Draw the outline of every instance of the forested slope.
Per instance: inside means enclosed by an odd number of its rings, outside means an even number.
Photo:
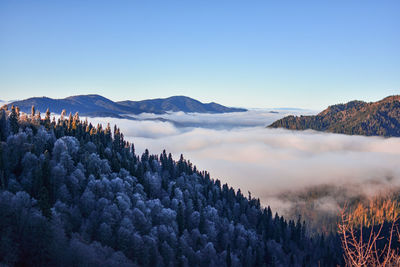
[[[21,114],[15,106],[9,110],[4,106],[0,111],[0,263],[8,265],[31,266],[260,266],[335,266],[342,263],[342,253],[337,235],[327,236],[315,235],[311,238],[302,220],[288,221],[272,212],[269,207],[262,207],[259,200],[242,194],[217,180],[212,180],[207,172],[200,171],[181,156],[180,160],[173,161],[171,154],[150,155],[147,150],[140,156],[135,154],[134,145],[126,141],[118,128],[95,126],[80,120],[78,114],[54,121],[48,111],[42,119],[32,108],[32,115]]]
[[[388,137],[393,136],[400,137],[400,96],[389,96],[382,100],[375,102],[368,103],[361,101],[352,101],[346,104],[340,104],[331,106],[315,116],[288,116],[275,122],[267,127],[274,128],[285,128],[295,130],[313,129],[314,130],[355,135],[378,136],[384,136]]]

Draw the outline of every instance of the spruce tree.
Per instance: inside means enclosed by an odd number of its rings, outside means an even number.
[[[50,116],[50,112],[48,108],[46,111],[46,112],[45,116],[44,125],[48,131],[50,128],[50,121],[51,123]]]
[[[226,261],[226,265],[227,267],[231,267],[232,263],[231,256],[231,249],[229,244],[227,248]]]
[[[185,228],[185,224],[184,219],[185,221],[184,214],[184,209],[182,203],[183,202],[179,202],[177,216],[177,220],[179,235],[182,235],[183,231]]]
[[[16,109],[13,104],[11,109],[10,118],[9,116],[10,127],[13,134],[19,133],[18,132],[19,128],[18,121],[18,117]]]
[[[33,120],[35,117],[35,107],[36,106],[32,105],[31,110],[31,119]]]

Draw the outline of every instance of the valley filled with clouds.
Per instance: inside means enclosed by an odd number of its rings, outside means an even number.
[[[142,153],[147,147],[151,154],[160,154],[164,149],[177,160],[181,153],[201,170],[209,171],[212,177],[230,185],[246,194],[250,191],[253,197],[259,197],[263,205],[268,205],[285,214],[295,216],[293,206],[301,208],[302,201],[310,201],[310,194],[313,194],[313,208],[325,211],[337,212],[338,207],[353,197],[360,197],[374,194],[400,186],[400,138],[390,138],[355,136],[308,131],[295,131],[265,128],[272,122],[289,114],[313,114],[317,112],[301,110],[251,110],[247,112],[219,114],[171,113],[163,115],[143,114],[127,119],[101,118],[88,118],[93,124],[111,122],[118,125],[127,140],[134,142],[137,153]]]

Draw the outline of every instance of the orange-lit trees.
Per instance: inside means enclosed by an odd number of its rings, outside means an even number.
[[[346,266],[399,266],[400,262],[400,256],[394,244],[400,240],[400,234],[397,222],[399,218],[398,211],[399,206],[397,202],[389,199],[383,200],[375,199],[369,203],[369,207],[365,207],[360,204],[352,211],[346,207],[340,212],[340,220],[338,224],[338,231],[340,235],[343,249]]]

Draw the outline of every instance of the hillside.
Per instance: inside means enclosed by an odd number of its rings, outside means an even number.
[[[190,113],[188,112],[209,113],[216,113],[239,112],[246,111],[245,109],[237,108],[229,108],[213,102],[204,104],[194,99],[188,97],[182,96],[174,96],[169,98],[161,99],[155,99],[139,101],[123,101],[118,103],[126,107],[141,110],[146,110],[146,112],[160,114],[166,111],[171,111],[175,112],[180,111]]]
[[[276,121],[269,126],[271,128],[285,128],[295,130],[313,129],[313,130],[355,135],[395,137],[400,137],[400,95],[387,97],[379,101],[369,103],[361,101],[352,101],[345,104],[340,104],[331,106],[314,116],[288,116]]]
[[[151,155],[147,150],[141,155],[137,155],[133,144],[126,141],[118,128],[94,126],[76,116],[66,119],[52,120],[48,114],[43,118],[38,114],[20,115],[15,107],[11,110],[0,109],[0,210],[2,215],[0,221],[0,265],[11,266],[303,266],[336,266],[343,263],[337,235],[310,237],[306,225],[299,219],[293,222],[273,213],[269,207],[261,207],[259,199],[244,195],[218,180],[211,179],[209,173],[199,170],[182,156],[176,161],[164,151],[158,155]]]
[[[73,114],[77,112],[81,115],[96,117],[118,117],[122,114],[130,114],[151,113],[162,114],[168,111],[197,112],[200,113],[215,113],[238,112],[247,111],[244,109],[227,107],[214,103],[203,103],[191,98],[183,96],[175,96],[163,99],[155,99],[139,101],[127,101],[115,102],[99,95],[80,95],[68,97],[63,99],[54,99],[46,97],[35,97],[10,103],[9,106],[18,106],[22,112],[30,113],[32,106],[35,106],[36,110],[43,113],[48,109],[55,113],[60,114],[63,109]]]

